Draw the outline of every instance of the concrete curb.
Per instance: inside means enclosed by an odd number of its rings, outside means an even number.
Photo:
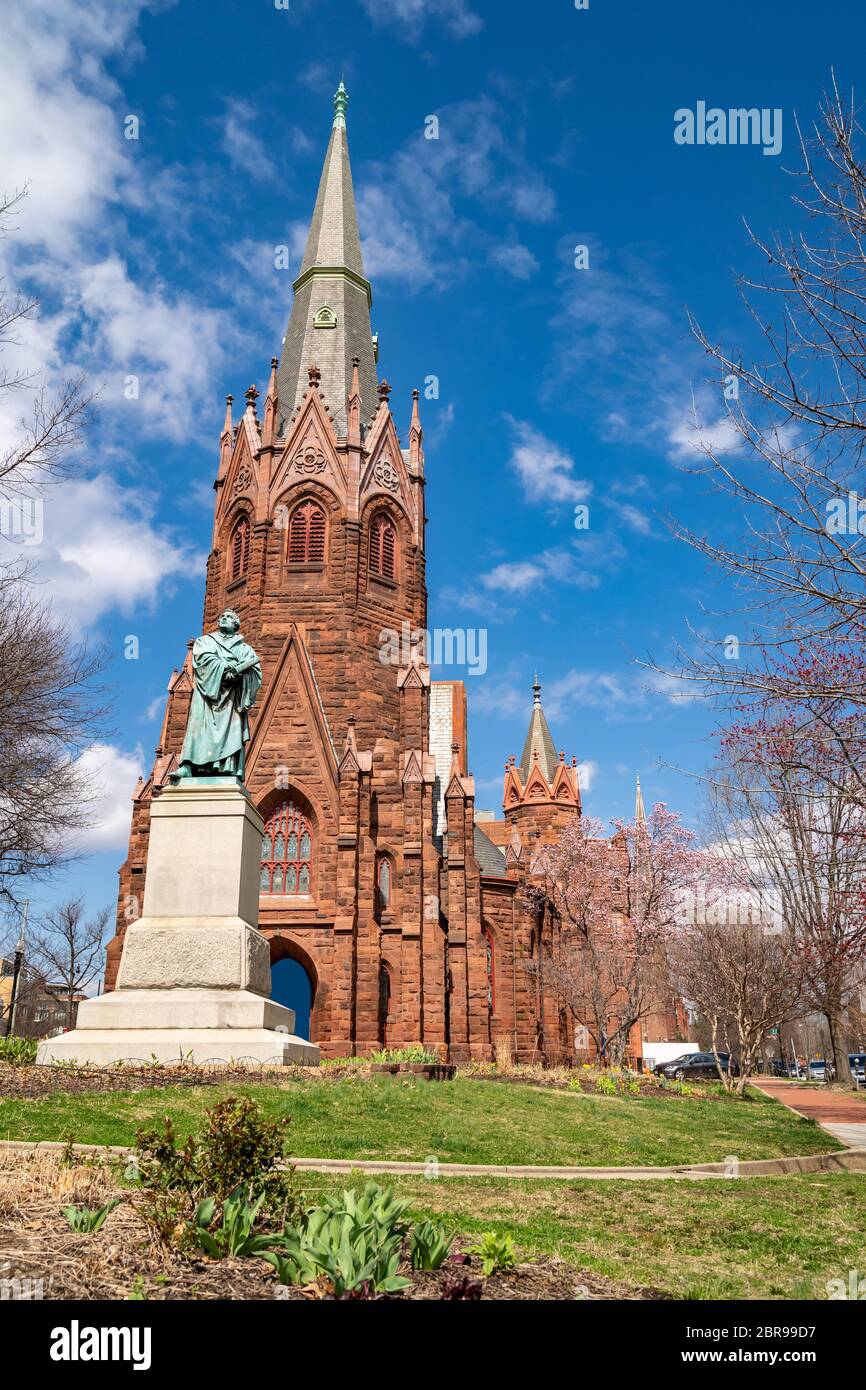
[[[727,1163],[715,1163],[661,1167],[566,1167],[531,1165],[496,1165],[436,1163],[436,1177],[481,1177],[560,1180],[632,1180],[737,1178],[837,1171],[866,1172],[866,1147],[805,1156],[740,1161],[734,1174]],[[288,1160],[298,1171],[346,1173],[357,1171],[373,1174],[412,1175],[429,1176],[431,1163],[382,1160],[329,1159],[293,1157]],[[70,1151],[76,1154],[117,1158],[129,1157],[133,1152],[132,1147],[79,1144],[68,1145],[58,1141],[30,1141],[0,1140],[0,1151],[61,1153]]]

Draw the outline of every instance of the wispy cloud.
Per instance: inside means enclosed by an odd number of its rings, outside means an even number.
[[[507,417],[513,433],[513,443],[509,464],[520,480],[526,500],[537,504],[550,503],[576,503],[586,501],[592,491],[592,484],[574,476],[574,459],[530,423]]]
[[[507,219],[537,224],[547,223],[555,213],[555,197],[546,177],[526,153],[524,133],[509,110],[488,96],[444,107],[437,112],[438,138],[428,139],[421,128],[389,161],[365,166],[358,181],[358,204],[366,271],[378,280],[397,279],[409,290],[445,285],[477,271],[479,257],[485,257],[511,276],[524,279],[533,274],[535,257],[508,225],[500,235],[489,230],[487,214],[492,201]]]
[[[222,124],[222,143],[232,167],[242,171],[259,182],[265,182],[275,177],[275,168],[264,143],[254,129],[256,111],[247,101],[237,98],[226,98],[226,109]]]
[[[80,756],[76,765],[85,776],[96,799],[90,810],[88,827],[80,833],[74,848],[87,851],[122,850],[128,847],[131,800],[138,778],[143,775],[144,753],[140,746],[131,754],[113,745],[99,743],[93,745]]]
[[[362,0],[362,6],[376,25],[395,26],[401,37],[410,42],[417,42],[426,24],[430,23],[456,39],[465,39],[478,33],[483,28],[483,21],[465,0]]]
[[[61,492],[53,490],[44,501],[44,534],[41,544],[30,549],[28,557],[38,560],[38,577],[55,609],[81,628],[93,626],[111,609],[131,616],[141,605],[152,609],[174,581],[202,576],[206,557],[193,551],[173,529],[157,520],[156,501],[141,489],[122,489],[112,477],[103,474],[94,478],[66,481]],[[11,543],[0,539],[0,556],[7,558],[12,552]]]

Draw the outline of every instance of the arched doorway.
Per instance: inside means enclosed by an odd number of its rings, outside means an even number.
[[[316,970],[309,956],[293,940],[278,936],[271,939],[271,997],[275,1002],[295,1010],[295,1032],[299,1037],[315,1041],[311,1034],[311,1019],[315,1002],[317,986]]]

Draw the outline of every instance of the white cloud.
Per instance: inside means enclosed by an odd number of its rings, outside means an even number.
[[[693,402],[690,408],[672,419],[668,431],[668,440],[671,458],[678,459],[705,457],[708,451],[717,458],[737,451],[742,447],[743,439],[733,420],[725,415],[720,415],[710,422],[701,419],[698,406]],[[704,394],[703,403],[705,407],[710,405]]]
[[[643,677],[645,686],[649,691],[662,696],[670,703],[674,705],[684,705],[692,702],[698,698],[698,693],[694,685],[688,683],[672,675],[660,672],[651,672]]]
[[[539,268],[539,264],[536,258],[526,246],[518,243],[500,245],[491,251],[491,259],[514,278],[522,280],[530,278]]]
[[[90,360],[108,374],[101,401],[126,409],[137,432],[184,440],[189,434],[190,402],[207,400],[222,354],[227,321],[221,311],[205,309],[184,295],[171,295],[157,283],[143,290],[130,279],[126,266],[115,254],[79,270],[76,287],[78,303],[90,330]],[[124,395],[127,376],[139,378],[139,398],[128,401]]]
[[[64,244],[90,226],[101,205],[118,197],[122,186],[129,197],[137,177],[133,156],[137,145],[123,139],[123,111],[117,109],[118,90],[102,68],[104,58],[121,48],[128,54],[136,47],[135,30],[147,0],[131,0],[120,6],[113,0],[90,0],[86,7],[77,0],[31,0],[31,4],[5,5],[0,53],[0,88],[7,117],[0,125],[0,165],[6,190],[29,184],[29,196],[21,217],[19,237],[23,243],[43,246],[57,255]]]
[[[263,142],[252,127],[257,114],[250,104],[242,99],[228,98],[226,102],[226,111],[223,122],[223,145],[232,167],[260,181],[268,181],[275,177],[276,171]]]
[[[38,559],[38,578],[56,610],[69,618],[76,627],[91,626],[113,608],[131,616],[140,605],[153,606],[169,580],[201,576],[206,557],[194,554],[168,527],[155,521],[155,501],[140,490],[124,490],[107,474],[90,479],[66,481],[60,489],[50,491],[44,501],[44,535],[41,545],[25,550],[25,557]],[[12,554],[11,542],[0,542],[0,557]]]
[[[631,530],[643,535],[649,535],[652,531],[652,518],[631,503],[616,503],[616,510],[617,514]]]
[[[578,775],[579,785],[582,792],[589,792],[599,769],[598,763],[592,760],[586,760],[578,763]]]
[[[84,368],[104,407],[126,410],[125,377],[136,375],[142,384],[135,433],[180,439],[188,436],[191,419],[208,398],[232,328],[230,317],[201,306],[186,292],[170,293],[149,268],[136,284],[128,267],[127,211],[141,208],[158,217],[170,218],[178,208],[171,177],[148,162],[145,113],[128,110],[106,63],[120,52],[126,60],[142,49],[135,30],[143,13],[166,8],[172,0],[89,0],[31,0],[27,5],[7,6],[0,58],[0,89],[7,119],[0,122],[0,158],[6,190],[28,186],[12,233],[0,246],[0,273],[11,287],[24,283],[43,302],[40,317],[21,327],[21,342],[5,349],[4,365],[37,371],[50,388]],[[239,158],[248,110],[242,103],[230,105],[233,123],[227,135]],[[126,116],[139,116],[141,140],[124,139]]]
[[[479,257],[488,256],[512,274],[524,279],[533,270],[533,253],[519,242],[512,227],[498,238],[477,220],[494,204],[502,215],[534,223],[548,222],[555,213],[555,195],[540,171],[526,158],[521,130],[504,107],[487,96],[439,108],[437,139],[427,139],[420,129],[387,161],[366,166],[358,183],[358,205],[366,273],[377,279],[394,278],[414,290],[430,285],[443,285],[477,271]]]
[[[129,838],[131,811],[131,798],[139,777],[144,775],[144,754],[140,747],[130,754],[113,745],[99,743],[93,745],[80,756],[76,765],[86,776],[93,790],[96,800],[90,809],[91,823],[79,836],[76,848],[89,851],[121,850],[126,848]]]
[[[535,586],[546,577],[547,571],[543,566],[531,561],[510,561],[500,563],[491,570],[482,575],[482,581],[488,589],[499,589],[513,593],[523,593]]]
[[[574,459],[529,423],[508,417],[515,436],[509,463],[520,479],[526,499],[534,503],[584,502],[593,490],[590,482],[574,477]]]
[[[151,723],[160,717],[165,709],[166,697],[164,693],[162,693],[149,702],[141,718],[142,722]]]
[[[458,39],[467,38],[479,32],[483,26],[483,21],[469,6],[465,0],[362,0],[363,8],[376,25],[396,25],[402,36],[408,40],[413,41],[420,37],[421,29],[428,20],[434,24],[444,26],[445,32]]]

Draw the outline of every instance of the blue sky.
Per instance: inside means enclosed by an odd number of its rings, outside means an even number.
[[[827,0],[819,13],[801,0],[698,6],[685,0],[593,0],[581,11],[569,0],[289,0],[185,0],[181,2],[25,0],[3,19],[0,161],[7,187],[30,183],[17,234],[0,244],[3,274],[40,298],[42,309],[5,360],[41,366],[49,382],[82,367],[102,394],[80,478],[46,501],[44,542],[33,550],[46,591],[81,632],[109,643],[116,702],[111,735],[89,755],[106,791],[80,863],[33,899],[84,891],[92,908],[113,900],[128,829],[130,793],[158,738],[166,680],[199,629],[223,397],[264,383],[282,335],[329,130],[332,92],[342,75],[350,92],[349,139],[381,363],[404,434],[414,388],[437,376],[440,398],[422,401],[428,471],[430,625],[488,629],[488,673],[469,678],[470,758],[480,805],[499,810],[502,764],[522,747],[536,668],[556,743],[585,765],[587,809],[604,818],[631,813],[637,769],[647,795],[695,814],[696,784],[672,766],[700,773],[711,753],[712,710],[640,671],[635,657],[665,657],[693,623],[722,636],[740,620],[706,614],[736,602],[662,524],[664,512],[731,536],[737,520],[682,467],[694,459],[693,397],[708,435],[724,446],[721,401],[685,322],[689,307],[712,336],[749,352],[753,346],[732,273],[758,268],[741,219],[763,232],[797,226],[789,170],[798,163],[793,113],[811,121],[834,64],[842,87],[857,77],[852,58],[866,47],[863,6]],[[769,158],[756,146],[676,145],[674,111],[698,103],[783,110],[783,153]],[[7,437],[21,406],[0,411],[0,435]],[[589,530],[574,529],[574,506],[589,505]],[[289,246],[289,271],[274,269],[274,250]],[[589,269],[575,269],[575,246],[589,247]],[[138,638],[138,659],[123,658],[127,637]],[[424,138],[431,115],[438,117],[438,141]]]

